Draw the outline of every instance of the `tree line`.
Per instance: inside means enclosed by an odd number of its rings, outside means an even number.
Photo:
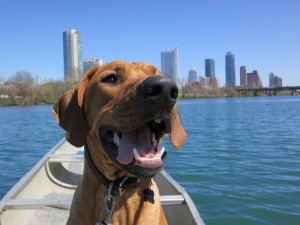
[[[181,88],[181,90],[180,97],[184,99],[193,98],[213,98],[232,97],[237,97],[239,94],[237,92],[233,87],[229,86],[223,87],[222,88],[211,86],[213,85],[205,85],[198,83],[194,83],[190,84],[187,84]]]
[[[233,97],[238,96],[238,94],[234,88],[228,85],[222,88],[219,88],[219,85],[217,79],[213,76],[211,79],[209,84],[205,84],[198,82],[189,83],[182,85],[181,83],[180,97],[183,98],[212,98],[229,97]]]
[[[68,90],[74,87],[76,85],[70,81],[68,82],[54,81],[44,83],[40,85],[37,84],[37,80],[35,80],[30,72],[24,71],[19,71],[10,77],[7,81],[0,84],[0,105],[30,105],[49,104],[53,104],[56,100],[59,97]]]
[[[62,95],[67,91],[75,87],[76,83],[70,79],[65,82],[57,81],[52,81],[44,83],[39,85],[30,72],[24,71],[19,71],[13,75],[5,82],[0,83],[0,105],[30,105],[49,104],[53,104],[56,100],[56,99]],[[185,84],[180,84],[180,98],[196,98],[219,97],[233,97],[238,95],[234,88],[230,87],[219,88],[216,80],[214,80],[208,85],[204,85],[198,82]]]

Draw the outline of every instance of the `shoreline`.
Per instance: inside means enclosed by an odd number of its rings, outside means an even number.
[[[179,97],[179,100],[183,100],[202,99],[211,99],[236,98],[251,98],[270,97],[300,97],[299,93],[298,95],[282,95],[270,96],[266,95],[254,96],[197,96],[199,97],[191,96]],[[44,102],[32,104],[13,103],[7,104],[3,103],[2,99],[0,99],[0,107],[20,106],[34,106],[53,105],[56,103],[54,102]]]

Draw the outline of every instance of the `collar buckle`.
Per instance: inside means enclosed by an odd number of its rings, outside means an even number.
[[[125,190],[125,187],[124,189],[123,185],[128,178],[127,176],[125,177],[124,177],[122,181],[119,183],[118,188],[120,196],[122,196]]]

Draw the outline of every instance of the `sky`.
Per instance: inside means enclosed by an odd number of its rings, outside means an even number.
[[[215,60],[216,76],[221,87],[225,84],[225,55],[229,50],[235,55],[236,73],[236,83],[240,84],[239,73],[240,66],[246,66],[247,72],[258,71],[264,86],[268,86],[269,72],[282,77],[284,86],[300,86],[300,0],[164,0],[59,0],[44,1],[38,0],[1,0],[0,15],[0,81],[5,81],[18,71],[28,71],[41,82],[63,80],[64,74],[62,33],[67,30],[75,29],[81,32],[83,37],[83,58],[101,58],[104,63],[120,59],[131,62],[138,61],[147,61],[160,69],[160,52],[178,47],[179,55],[179,75],[183,78],[187,78],[189,70],[195,67],[199,75],[205,76],[205,58],[211,58]]]

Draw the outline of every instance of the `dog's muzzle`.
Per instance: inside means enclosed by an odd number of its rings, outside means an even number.
[[[141,122],[134,127],[124,129],[115,127],[99,127],[99,135],[102,143],[106,151],[111,158],[119,164],[134,173],[146,173],[150,176],[154,175],[157,171],[161,169],[163,163],[162,158],[165,149],[161,147],[162,136],[171,132],[171,115],[173,107],[176,104],[178,95],[178,89],[175,83],[167,77],[163,76],[150,76],[143,81],[139,88],[140,101],[144,103],[140,106],[151,109],[156,108],[152,111],[150,110],[144,115],[138,115]]]

